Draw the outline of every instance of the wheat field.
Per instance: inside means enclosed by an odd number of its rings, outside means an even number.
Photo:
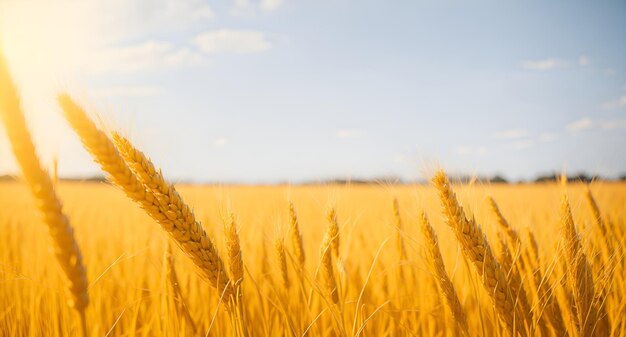
[[[446,270],[458,295],[470,335],[507,335],[476,272],[464,260],[454,235],[445,223],[435,189],[427,186],[332,186],[216,187],[182,186],[181,191],[225,258],[227,252],[224,217],[234,212],[245,272],[241,285],[247,333],[252,336],[302,335],[391,336],[460,336],[445,300],[439,294],[429,263],[426,244],[420,228],[420,211],[425,210],[437,235]],[[165,254],[169,239],[153,220],[115,188],[106,183],[66,183],[57,186],[83,252],[89,283],[90,301],[86,316],[90,335],[150,336],[155,335],[202,335],[233,335],[233,327],[226,305],[218,304],[221,295],[199,276],[191,262],[174,246],[173,258],[181,296],[174,295],[167,273]],[[20,182],[5,182],[0,185],[1,222],[3,233],[1,256],[2,276],[0,297],[5,304],[1,318],[2,335],[64,336],[80,333],[75,313],[68,305],[62,273],[50,251],[47,233],[36,213],[27,188]],[[491,210],[486,198],[492,196],[513,228],[521,233],[531,229],[537,241],[539,255],[535,266],[545,277],[546,286],[558,304],[568,335],[577,336],[575,321],[570,315],[568,301],[573,289],[566,281],[561,232],[560,187],[552,184],[517,186],[457,186],[458,197],[481,225],[491,242],[498,241],[498,220]],[[591,187],[597,202],[616,234],[610,237],[614,250],[604,252],[604,242],[586,198],[586,185],[574,184],[567,187],[575,219],[590,263],[594,266],[596,288],[604,291],[604,305],[615,336],[624,335],[624,291],[622,233],[626,192],[625,185],[596,183]],[[330,207],[336,207],[339,226],[339,258],[332,262],[338,286],[339,305],[332,304],[320,275],[320,249],[327,226],[326,213]],[[289,199],[293,202],[302,236],[305,257],[304,272],[300,272],[290,235]],[[535,311],[544,312],[530,321],[534,324],[550,314],[540,308],[532,273],[522,272],[522,281]],[[284,286],[274,244],[275,240],[284,240],[286,246],[288,289]],[[402,230],[396,230],[392,199],[397,197]],[[401,258],[397,246],[399,237],[405,246],[407,257]],[[522,251],[531,243],[522,234]],[[548,320],[548,335],[557,335]],[[539,328],[532,335],[541,335]]]
[[[12,81],[5,63],[0,57],[0,115],[23,176],[16,181],[0,181],[0,304],[0,336],[513,336],[626,336],[626,294],[624,253],[626,186],[618,182],[518,184],[454,184],[441,169],[429,175],[425,185],[339,185],[215,186],[173,185],[151,160],[123,134],[102,127],[66,93],[59,96],[59,109],[110,183],[60,181],[41,164],[21,108],[19,93]]]

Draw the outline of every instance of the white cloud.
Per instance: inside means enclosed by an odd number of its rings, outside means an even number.
[[[559,135],[556,133],[543,133],[538,137],[538,141],[542,143],[552,142],[553,141],[557,139],[558,139]]]
[[[163,93],[162,89],[157,87],[143,86],[120,86],[116,87],[112,87],[96,89],[91,91],[91,96],[98,98],[123,97],[143,97],[154,96],[159,95]]]
[[[149,41],[136,45],[122,47],[112,48],[103,51],[96,56],[90,66],[90,72],[96,74],[107,74],[113,72],[125,73],[181,66],[196,65],[204,63],[203,56],[186,48],[178,48],[168,42],[160,41]]]
[[[527,139],[523,140],[516,141],[510,144],[510,146],[514,149],[518,150],[522,150],[530,147],[534,145],[535,145],[535,141],[531,139]]]
[[[578,59],[578,64],[581,66],[586,66],[590,64],[590,60],[587,56],[583,55],[581,55]]]
[[[256,31],[222,29],[220,30],[205,32],[198,35],[193,41],[199,49],[206,53],[232,53],[239,54],[264,52],[271,49],[272,45],[266,38],[264,33]]]
[[[272,11],[277,9],[285,2],[282,0],[262,0],[260,6],[262,10],[268,11]]]
[[[354,138],[362,136],[365,134],[362,130],[348,129],[343,129],[335,132],[335,137],[340,138],[346,139],[349,138]]]
[[[234,0],[233,2],[234,6],[231,10],[231,14],[238,16],[253,16],[257,15],[259,11],[268,12],[274,11],[280,8],[284,4],[284,0],[262,0],[254,2],[250,0]]]
[[[623,95],[617,99],[610,101],[605,102],[600,106],[604,109],[617,109],[626,107],[626,95]]]
[[[607,76],[615,76],[617,73],[618,72],[614,69],[610,68],[605,68],[604,70],[603,68],[603,73]]]
[[[626,129],[626,119],[622,119],[620,120],[606,121],[602,121],[598,123],[599,127],[606,130],[617,129]]]
[[[571,132],[576,132],[591,128],[594,124],[591,118],[583,118],[568,124],[566,127],[567,130]]]
[[[525,137],[518,139],[511,139],[515,140],[504,145],[507,147],[516,150],[523,150],[534,146],[541,143],[546,143],[554,141],[558,138],[558,134],[554,133],[543,133],[536,137]]]
[[[482,156],[486,155],[488,151],[486,147],[482,146],[475,146],[461,145],[456,148],[456,151],[458,155],[467,156]]]
[[[527,60],[522,62],[522,68],[530,70],[540,70],[542,71],[547,70],[551,70],[556,68],[565,67],[567,66],[567,62],[562,60],[553,58],[541,60]]]
[[[254,10],[254,7],[250,1],[251,0],[234,0],[234,9],[232,10],[233,14],[241,14],[251,12]]]
[[[526,130],[522,129],[508,129],[510,130],[505,130],[494,133],[493,136],[494,138],[503,139],[517,139],[525,137],[528,133]]]
[[[226,138],[218,138],[220,139],[216,139],[213,143],[213,146],[216,147],[223,147],[228,144],[229,140]]]

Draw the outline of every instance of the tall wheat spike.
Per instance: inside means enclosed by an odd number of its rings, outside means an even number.
[[[305,255],[303,241],[301,232],[299,226],[298,218],[293,204],[290,200],[289,204],[290,222],[289,233],[291,244],[294,256],[296,260],[301,271],[304,270],[305,262]]]
[[[225,239],[227,254],[227,258],[230,268],[232,279],[237,290],[243,280],[244,274],[243,262],[240,241],[236,226],[235,217],[231,212],[229,219],[225,224],[224,234],[225,232]]]
[[[396,230],[396,242],[398,254],[400,260],[407,260],[407,254],[402,231],[403,230],[402,226],[402,222],[400,214],[399,203],[397,199],[398,198],[394,198],[392,203],[392,207],[393,211]]]
[[[63,271],[68,281],[71,298],[69,302],[80,314],[84,332],[85,332],[84,311],[89,302],[88,285],[86,270],[80,250],[74,236],[74,230],[62,209],[62,204],[56,193],[51,178],[41,165],[26,124],[17,90],[10,76],[8,65],[0,50],[0,114],[2,119],[16,159],[38,207],[40,213],[49,230],[57,260]]]
[[[151,160],[131,144],[129,140],[114,131],[112,135],[115,145],[125,162],[147,189],[148,192],[153,194],[158,203],[160,211],[171,221],[161,224],[170,233],[181,248],[188,255],[219,291],[225,293],[225,298],[233,294],[232,283],[225,272],[224,265],[215,247],[191,209],[184,201],[177,191],[174,185],[167,182],[164,178],[160,170],[157,170]]]
[[[444,299],[460,332],[465,336],[470,336],[465,312],[461,305],[457,294],[453,284],[448,276],[439,247],[438,239],[429,221],[425,212],[422,212],[420,218],[422,234],[424,235],[428,261],[432,273],[436,280],[437,286],[441,295]]]
[[[467,219],[463,209],[459,204],[454,193],[451,188],[449,180],[443,171],[439,171],[433,178],[434,186],[438,189],[447,223],[452,229],[461,246],[463,254],[474,266],[481,278],[483,285],[490,296],[494,307],[500,319],[511,336],[517,333],[523,336],[527,335],[524,319],[529,316],[522,312],[521,306],[516,306],[512,291],[504,272],[492,253],[492,249],[482,231],[473,219]]]
[[[333,303],[338,304],[339,300],[337,285],[333,267],[332,256],[332,248],[333,240],[334,236],[332,232],[332,226],[330,226],[325,234],[322,244],[320,248],[320,266],[322,275],[322,279],[327,292],[329,296]]]
[[[598,328],[603,329],[607,328],[604,324],[600,324],[605,317],[602,317],[594,301],[595,297],[594,282],[591,269],[586,256],[583,250],[580,237],[576,229],[573,219],[569,202],[567,195],[563,195],[561,202],[562,224],[562,230],[565,243],[564,248],[568,275],[573,292],[573,296],[578,322],[577,327],[580,336],[593,336],[599,333],[606,333],[606,331],[599,331]]]
[[[517,249],[519,245],[520,241],[519,235],[516,230],[511,227],[509,223],[503,215],[493,197],[488,197],[488,202],[492,211],[496,216],[499,225],[502,231],[507,235],[507,239],[512,248]]]
[[[615,271],[614,265],[618,261],[608,256],[613,255],[616,239],[615,241],[616,232],[615,234],[611,225],[605,220],[593,195],[589,186],[587,186],[586,197],[593,214],[596,225],[601,229],[601,239],[604,244],[603,250],[604,252],[604,256],[600,256],[603,254],[598,254],[597,258],[601,261],[601,265],[595,266],[598,269],[604,269],[596,293],[595,300],[599,308],[599,314],[601,319],[599,327],[608,331],[609,327],[608,317],[606,314],[606,309],[604,305],[604,298],[606,295],[607,287]]]
[[[137,203],[172,237],[174,241],[192,261],[196,265],[201,276],[227,298],[232,294],[229,279],[225,272],[223,263],[210,239],[187,205],[183,203],[181,198],[172,186],[166,184],[160,173],[157,173],[152,164],[145,156],[137,154],[137,159],[143,162],[139,164],[131,163],[136,169],[146,169],[150,172],[154,172],[154,177],[144,171],[136,176],[126,163],[109,137],[91,121],[84,110],[73,101],[69,95],[59,95],[59,102],[69,123],[79,136],[84,146],[107,175],[109,180],[122,189],[129,198]],[[149,183],[158,183],[155,189],[148,188],[137,178],[139,175]],[[125,143],[127,152],[134,152],[134,148],[129,148],[131,144]],[[159,191],[168,191],[167,195]]]
[[[338,221],[336,212],[335,208],[331,208],[327,215],[328,223],[328,232],[330,240],[330,245],[335,257],[339,257],[339,249],[340,241]]]
[[[275,251],[275,255],[279,272],[281,279],[282,285],[285,290],[289,289],[290,284],[289,279],[286,260],[286,256],[284,246],[284,242],[281,238],[275,241],[274,247]]]
[[[506,238],[499,234],[499,251],[501,255],[499,261],[503,267],[512,290],[515,299],[521,307],[523,313],[529,315],[525,318],[528,323],[532,318],[530,315],[531,311],[531,307],[523,285],[521,275],[525,269],[523,258],[520,258],[521,241],[517,231],[513,229],[500,210],[496,202],[492,197],[488,197],[489,204],[492,211],[496,216],[500,229],[505,233]]]
[[[591,210],[594,220],[595,224],[600,230],[601,237],[601,241],[605,246],[604,251],[608,252],[612,252],[613,249],[612,244],[612,239],[608,236],[613,235],[609,231],[603,218],[598,205],[593,195],[589,186],[587,186],[586,191],[586,199]]]

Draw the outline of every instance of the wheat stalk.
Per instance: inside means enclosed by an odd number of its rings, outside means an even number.
[[[533,283],[533,287],[535,291],[538,303],[534,310],[540,315],[540,322],[541,327],[545,326],[545,321],[549,322],[553,329],[556,336],[560,336],[567,337],[568,333],[559,304],[554,295],[554,290],[550,285],[547,279],[542,272],[539,254],[539,247],[534,234],[529,228],[526,228],[525,234],[526,244],[524,252],[527,260],[526,267],[526,272],[534,276],[528,280]]]
[[[288,291],[290,285],[287,267],[285,250],[284,246],[284,242],[281,238],[275,241],[274,247],[276,259],[283,288]]]
[[[168,240],[164,257],[165,267],[165,272],[167,277],[168,283],[174,296],[175,302],[177,303],[176,307],[180,310],[190,326],[194,334],[197,330],[196,325],[190,313],[185,300],[182,294],[182,289],[181,289],[175,266],[175,262],[171,244],[170,244]]]
[[[289,234],[291,241],[291,246],[295,257],[301,272],[304,270],[305,264],[305,255],[302,236],[299,226],[298,218],[293,204],[290,200],[289,205],[290,221]]]
[[[322,279],[327,292],[329,296],[333,303],[338,304],[339,302],[339,298],[337,288],[337,284],[333,268],[332,256],[332,252],[333,238],[336,236],[332,234],[332,226],[330,226],[326,232],[320,249],[320,266],[322,275]]]
[[[424,235],[429,266],[437,282],[437,286],[441,295],[444,299],[452,315],[452,316],[463,336],[470,336],[465,312],[461,305],[457,294],[453,284],[448,276],[439,247],[438,239],[425,213],[426,212],[422,212],[420,218],[422,234]]]
[[[512,248],[517,249],[519,246],[520,240],[519,235],[516,230],[511,227],[509,223],[503,215],[494,199],[492,197],[488,197],[488,202],[493,213],[495,214],[498,221],[497,222],[501,229],[507,236],[508,241]]]
[[[461,246],[464,255],[474,266],[481,278],[483,285],[489,294],[496,312],[503,323],[508,333],[512,335],[516,333],[526,336],[525,324],[524,320],[527,316],[515,303],[510,286],[506,280],[506,276],[494,256],[491,248],[482,231],[473,219],[467,219],[463,209],[459,204],[454,193],[451,188],[449,180],[443,171],[439,171],[433,178],[433,182],[439,193],[447,223],[452,229]]]
[[[71,296],[70,305],[78,311],[81,316],[83,330],[86,334],[84,312],[89,302],[88,285],[86,270],[80,250],[74,236],[74,230],[62,209],[62,204],[56,193],[53,183],[49,175],[42,167],[31,139],[21,107],[20,99],[9,73],[8,66],[0,51],[0,113],[16,159],[27,182],[44,222],[47,224],[52,240],[56,257],[69,283],[69,288]]]
[[[339,243],[340,245],[339,229],[337,216],[335,208],[331,208],[328,213],[327,217],[328,221],[328,233],[330,241],[329,243],[335,257],[339,257]]]
[[[160,173],[156,171],[149,160],[127,142],[118,137],[118,141],[131,161],[127,164],[118,150],[106,134],[99,129],[87,116],[84,110],[80,107],[67,95],[60,95],[59,101],[66,118],[72,127],[79,136],[84,146],[96,161],[107,174],[110,181],[122,189],[129,198],[137,203],[172,237],[174,242],[179,246],[198,268],[199,273],[222,294],[227,298],[232,294],[229,280],[224,268],[223,263],[210,239],[189,208],[182,200],[172,185],[167,184]],[[150,189],[136,177],[144,178],[150,185]],[[130,166],[139,171],[137,175],[131,171]]]
[[[235,292],[238,293],[238,288],[243,280],[244,274],[242,255],[239,236],[237,231],[234,214],[230,213],[230,218],[226,221],[224,230],[227,255],[227,259],[231,272],[231,276],[235,286]]]
[[[399,259],[403,261],[407,259],[407,254],[406,250],[402,231],[403,231],[402,223],[400,215],[399,204],[397,198],[393,198],[392,207],[393,211],[396,230],[396,245],[398,253]]]
[[[223,292],[226,298],[233,294],[232,284],[225,272],[224,264],[219,256],[215,247],[191,209],[184,201],[177,191],[173,184],[168,183],[164,178],[160,170],[157,170],[151,160],[131,144],[129,140],[114,131],[112,136],[116,147],[125,162],[147,189],[148,193],[152,193],[157,201],[160,211],[171,221],[163,222],[162,226],[173,237],[180,247],[194,262],[211,282],[215,285],[219,292]]]
[[[603,237],[606,239],[607,235],[607,229],[599,208],[589,186],[587,186],[586,191],[586,198],[593,215],[595,223],[600,229]]]
[[[507,279],[510,285],[514,298],[524,314],[529,314],[525,318],[527,322],[531,322],[530,312],[531,314],[531,309],[522,281],[520,274],[517,268],[516,268],[514,259],[503,235],[498,235],[498,239],[497,241],[499,254],[498,260],[502,268],[507,275]]]
[[[593,336],[597,333],[602,333],[607,331],[599,331],[596,324],[601,323],[598,327],[602,329],[608,328],[602,321],[604,318],[599,311],[594,300],[595,293],[592,272],[585,254],[582,248],[581,240],[574,223],[569,202],[567,195],[563,195],[561,202],[562,226],[562,230],[565,243],[564,248],[568,275],[573,292],[573,296],[578,322],[577,327],[580,336]]]

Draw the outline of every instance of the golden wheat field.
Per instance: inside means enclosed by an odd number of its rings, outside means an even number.
[[[449,178],[444,168],[425,174],[425,184],[220,185],[175,185],[127,134],[99,122],[102,118],[75,101],[73,94],[61,92],[54,102],[76,138],[106,177],[107,182],[59,180],[55,167],[50,171],[42,161],[29,128],[20,91],[0,50],[0,120],[20,172],[18,178],[0,180],[0,336],[349,336],[553,336],[557,337],[626,336],[626,183],[614,181],[569,182],[565,174],[557,182],[512,184],[481,183],[477,178],[463,184]],[[591,120],[577,128],[591,128]]]
[[[439,245],[446,268],[466,317],[469,336],[507,336],[475,269],[468,265],[450,228],[446,224],[435,188],[424,186],[399,186],[217,187],[180,186],[180,192],[192,207],[224,258],[226,254],[224,217],[233,211],[240,240],[244,268],[241,299],[245,311],[245,334],[252,336],[357,336],[461,336],[448,306],[437,289],[420,223],[420,212],[425,210],[439,239]],[[174,294],[165,256],[169,239],[158,225],[116,188],[100,183],[60,183],[57,188],[82,250],[89,286],[89,304],[86,310],[88,335],[150,336],[155,335],[236,335],[227,305],[219,302],[220,294],[197,274],[192,263],[175,247],[173,259],[181,295]],[[516,269],[532,247],[526,234],[530,230],[537,242],[538,255],[519,273],[534,316],[527,322],[532,335],[578,335],[570,301],[574,293],[566,277],[568,265],[564,256],[559,186],[551,184],[511,186],[454,186],[460,201],[482,226],[497,257],[502,255],[497,243],[502,230],[486,199],[491,195],[512,227],[521,237],[520,251],[510,245]],[[2,268],[2,335],[75,336],[81,331],[74,311],[66,304],[65,279],[52,254],[46,227],[37,215],[26,184],[6,181],[0,185],[1,222],[3,235],[0,259]],[[608,251],[586,197],[586,186],[574,183],[567,188],[576,225],[588,260],[592,266],[595,290],[601,295],[613,332],[605,331],[594,335],[624,335],[624,291],[622,233],[626,195],[624,184],[594,184],[591,189],[612,235],[607,237],[614,250]],[[339,253],[332,265],[338,288],[338,304],[332,303],[321,278],[320,249],[328,224],[326,214],[331,206],[337,209]],[[305,260],[304,270],[300,270],[290,233],[289,199],[293,202],[302,236]],[[545,306],[552,297],[566,330],[557,332],[551,320],[557,314]],[[274,242],[285,242],[286,280],[282,279],[281,263]],[[401,229],[397,229],[393,206],[394,197],[398,200]],[[537,287],[535,277],[546,283]]]

